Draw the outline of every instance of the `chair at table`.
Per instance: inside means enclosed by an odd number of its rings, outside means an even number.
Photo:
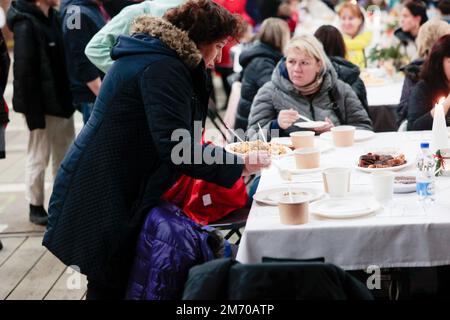
[[[373,296],[365,285],[337,266],[332,264],[317,262],[275,262],[248,264],[242,264],[232,259],[216,259],[190,269],[188,278],[184,287],[183,300],[274,300],[296,299],[303,300],[307,299],[312,300],[373,300]]]
[[[244,208],[233,211],[229,214],[223,218],[211,223],[208,225],[217,229],[222,230],[228,231],[225,235],[225,239],[229,240],[233,235],[237,235],[237,241],[234,242],[234,244],[239,245],[242,237],[240,230],[241,228],[245,227],[249,213],[250,209],[248,208]]]

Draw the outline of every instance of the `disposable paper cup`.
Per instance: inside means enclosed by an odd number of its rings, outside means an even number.
[[[311,131],[296,131],[298,132],[294,132],[290,133],[290,135],[291,141],[295,149],[306,148],[310,147],[308,148],[314,147],[314,140],[315,132]]]
[[[306,197],[298,196],[285,196],[279,200],[278,207],[280,216],[280,220],[282,224],[291,225],[306,224],[309,220],[309,201]]]
[[[323,171],[322,175],[323,175],[324,188],[325,192],[329,194],[332,197],[342,197],[348,194],[350,190],[350,172],[351,172],[349,168],[341,167],[332,167],[334,168],[329,168]]]
[[[337,147],[348,147],[353,145],[354,143],[355,126],[338,126],[331,128],[331,129],[334,145]]]
[[[317,148],[301,148],[303,149],[296,150],[294,154],[296,166],[297,169],[312,169],[320,167],[320,150]]]
[[[389,171],[384,171],[382,172],[374,172],[371,174],[372,178],[373,190],[373,194],[375,199],[380,202],[387,202],[392,200],[393,194],[394,180],[395,176],[393,172]]]

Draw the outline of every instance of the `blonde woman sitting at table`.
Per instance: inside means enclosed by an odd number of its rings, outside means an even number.
[[[365,50],[370,44],[372,40],[372,32],[364,30],[364,15],[361,8],[358,5],[351,2],[347,2],[340,6],[338,11],[341,27],[341,32],[343,33],[345,45],[346,45],[347,53],[346,59],[361,68],[366,68],[366,63]]]
[[[287,136],[291,132],[301,130],[293,124],[299,121],[299,114],[314,120],[326,121],[325,125],[315,129],[316,133],[328,132],[334,125],[348,124],[363,129],[372,130],[371,121],[366,111],[355,93],[349,85],[338,79],[337,74],[326,56],[321,43],[313,35],[301,35],[293,38],[288,44],[285,50],[287,56],[279,62],[272,75],[272,79],[259,90],[252,105],[249,118],[249,138],[254,138],[260,124],[263,129],[271,130],[278,129],[281,136]]]

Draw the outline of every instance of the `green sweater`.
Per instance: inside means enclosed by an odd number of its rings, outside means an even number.
[[[140,3],[126,7],[99,31],[89,42],[85,49],[85,53],[89,60],[102,71],[105,73],[110,69],[114,61],[110,58],[110,51],[115,44],[119,35],[129,35],[130,26],[134,19],[136,17],[142,14],[149,14],[153,16],[160,17],[170,8],[175,7],[183,3],[185,0],[147,0]]]

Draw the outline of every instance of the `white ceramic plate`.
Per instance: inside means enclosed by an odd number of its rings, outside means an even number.
[[[359,129],[355,130],[355,141],[358,142],[364,141],[370,139],[374,136],[374,132],[366,130],[357,130]],[[327,140],[332,141],[332,135],[330,131],[326,132],[325,132],[320,135],[320,138]]]
[[[277,206],[279,201],[289,190],[287,186],[282,186],[278,187],[275,187],[264,190],[259,191],[254,194],[253,199],[258,202],[268,205]],[[316,189],[306,188],[298,186],[291,186],[291,191],[294,195],[298,195],[307,197],[310,202],[315,201],[319,199],[323,196],[323,192]]]
[[[394,183],[394,188],[393,186],[394,193],[400,194],[405,193],[411,193],[416,192],[416,184],[408,184]]]
[[[290,172],[291,174],[296,175],[308,174],[311,173],[320,172],[326,169],[330,165],[326,166],[322,163],[321,162],[320,167],[316,168],[308,169],[297,169],[296,166],[295,159],[294,157],[290,155],[290,156],[282,158],[278,161],[278,165],[282,168]]]
[[[318,138],[315,142],[316,147],[319,148],[320,152],[323,153],[327,152],[333,149],[333,148],[332,144],[327,141],[322,140]],[[273,138],[271,141],[278,143],[290,148],[293,148],[292,142],[290,137],[281,137],[277,138]]]
[[[383,168],[366,168],[358,166],[358,161],[355,165],[355,168],[361,171],[369,173],[375,172],[392,171],[398,171],[413,165],[413,161],[409,161],[404,164],[399,166],[398,166]]]
[[[326,218],[335,219],[344,219],[355,218],[365,216],[371,214],[380,208],[380,204],[371,198],[366,198],[346,197],[344,198],[334,198],[321,200],[310,204],[309,209],[312,214],[322,217]]]
[[[310,129],[319,128],[327,124],[327,122],[323,121],[305,121],[301,122],[298,122],[293,125],[300,127],[301,128]]]
[[[416,191],[416,183],[407,184],[401,183],[396,183],[394,179],[394,185],[393,187],[394,193],[411,193]]]
[[[230,153],[239,155],[243,156],[244,155],[243,153],[239,153],[235,152],[232,150],[233,146],[235,146],[240,144],[243,142],[237,142],[228,144],[225,146],[225,150]],[[284,146],[282,146],[285,152],[285,154],[278,155],[278,154],[272,156],[283,156],[289,154],[293,152],[290,148],[283,145]]]
[[[291,137],[280,137],[276,138],[272,138],[271,141],[272,142],[278,143],[283,145],[289,148],[292,148],[293,146],[292,142],[290,138]]]

